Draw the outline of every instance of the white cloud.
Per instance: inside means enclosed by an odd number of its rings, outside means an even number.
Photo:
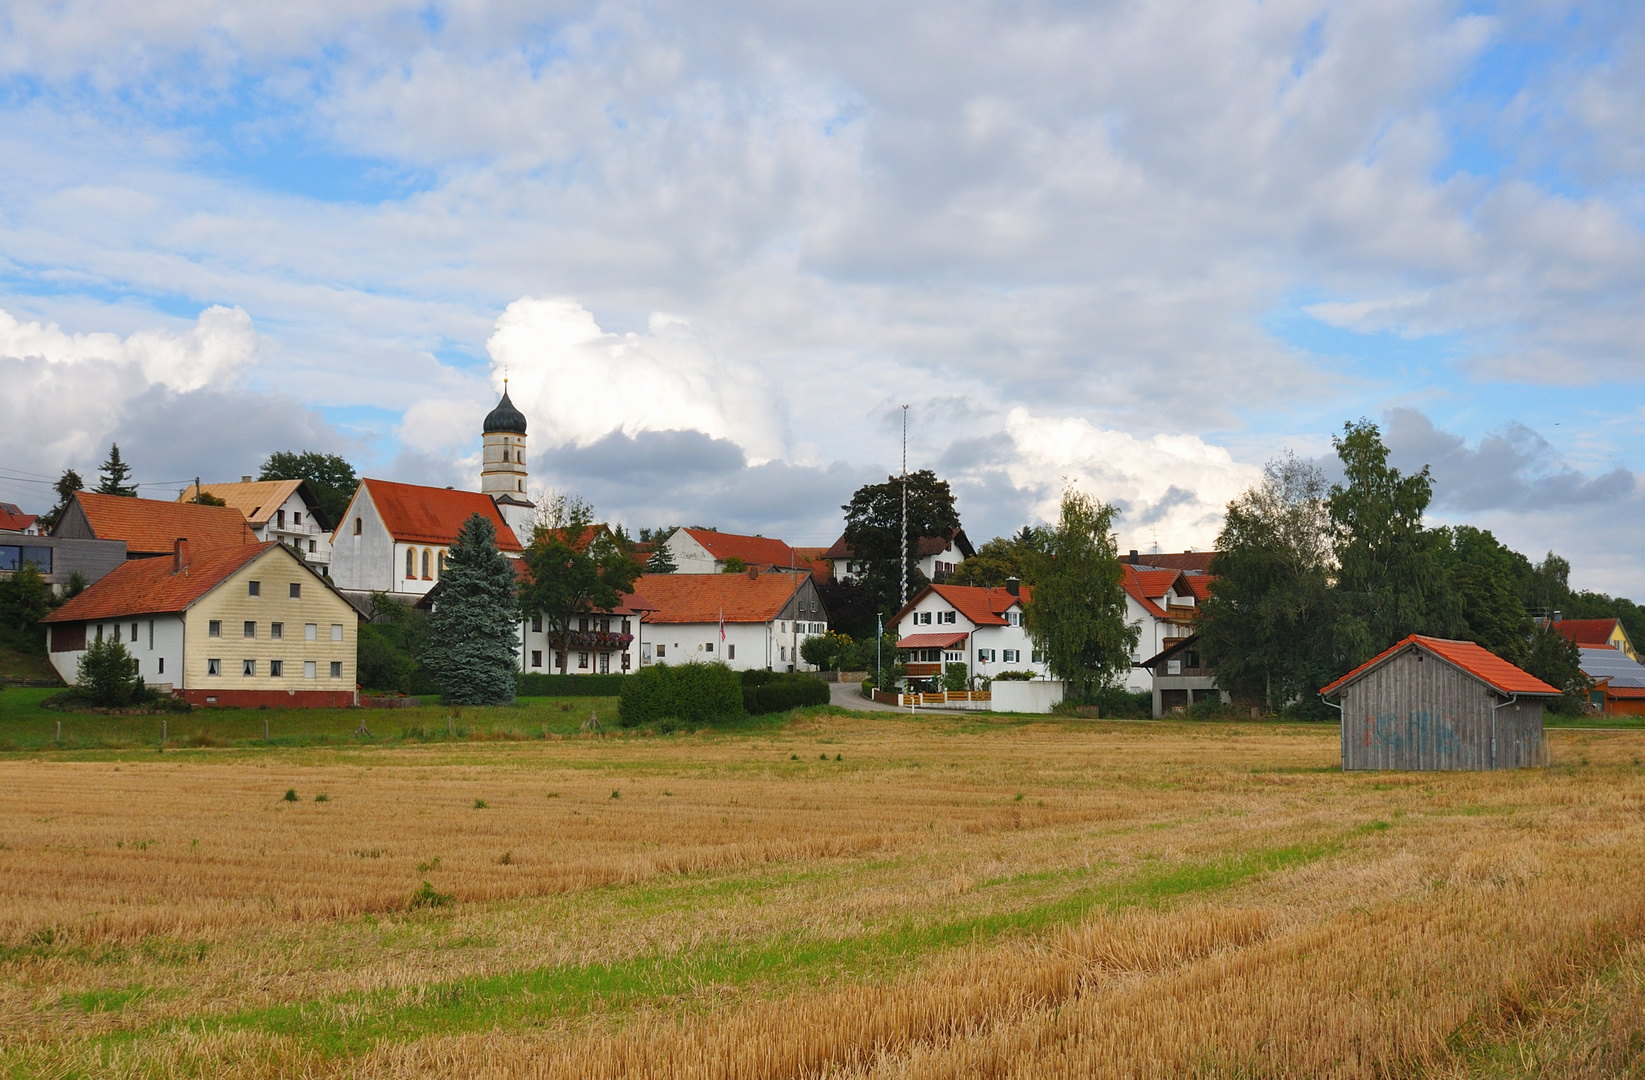
[[[617,430],[630,437],[642,432],[691,431],[736,442],[755,464],[782,456],[785,446],[782,406],[769,380],[756,364],[722,358],[685,321],[658,314],[651,315],[646,332],[619,334],[602,330],[591,313],[573,299],[524,297],[507,306],[487,344],[498,388],[506,370],[512,399],[528,417],[535,446],[571,443],[584,448]]]
[[[57,324],[21,323],[7,311],[0,310],[0,356],[19,359],[40,357],[53,365],[71,366],[103,363],[140,372],[146,381],[176,391],[193,390],[232,379],[255,358],[258,342],[249,314],[239,308],[213,306],[202,312],[192,327],[181,333],[157,329],[138,331],[124,338],[112,333],[64,333]]]

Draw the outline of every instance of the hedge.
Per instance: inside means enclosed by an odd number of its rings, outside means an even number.
[[[619,713],[621,726],[630,727],[667,720],[675,720],[691,724],[703,724],[744,716],[742,687],[736,673],[722,663],[704,664],[689,663],[676,667],[660,663],[640,669],[637,673],[622,678]]]
[[[620,674],[591,674],[583,675],[528,673],[520,673],[518,677],[517,695],[524,696],[578,697],[616,697],[622,693],[626,680],[633,677]]]
[[[801,706],[828,704],[831,699],[830,685],[823,680],[809,675],[784,673],[750,686],[746,681],[742,688],[743,705],[747,713],[754,715],[786,711]]]

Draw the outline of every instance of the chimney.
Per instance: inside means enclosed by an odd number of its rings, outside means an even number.
[[[1020,596],[1020,582],[1018,578],[1014,577],[1007,577],[1005,584],[1005,589],[1011,595],[1016,596]]]
[[[179,537],[174,540],[173,565],[173,575],[186,570],[190,564],[189,545],[186,537]]]
[[[759,576],[759,569],[753,565],[748,568],[748,576],[749,580],[757,580]]]
[[[1130,549],[1128,557],[1125,561],[1134,565],[1137,563],[1139,553],[1137,549]]]
[[[241,482],[244,483],[248,483],[252,482],[252,477],[249,475],[242,475]]]

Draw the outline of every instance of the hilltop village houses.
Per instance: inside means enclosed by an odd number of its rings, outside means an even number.
[[[477,514],[492,522],[499,551],[523,573],[522,557],[537,527],[537,510],[528,495],[527,418],[512,403],[506,390],[483,422],[480,492],[363,478],[338,520],[331,520],[307,481],[279,480],[196,484],[169,502],[80,491],[70,498],[48,536],[19,507],[0,503],[0,574],[31,562],[59,592],[74,578],[89,587],[50,616],[50,661],[70,681],[87,642],[101,636],[123,642],[140,660],[144,680],[200,703],[334,703],[353,698],[358,621],[374,617],[377,596],[424,608],[438,603],[446,556],[465,521]],[[654,663],[722,662],[735,669],[813,670],[801,657],[806,640],[828,632],[829,617],[819,584],[860,580],[864,568],[842,538],[827,548],[794,548],[781,540],[686,526],[663,539],[676,572],[643,575],[615,608],[578,615],[573,626],[558,634],[538,615],[526,615],[517,628],[519,669],[525,673],[623,674]],[[974,687],[1003,674],[1040,681],[1052,678],[1022,624],[1032,588],[1012,581],[993,589],[953,585],[949,580],[974,549],[962,528],[948,536],[918,540],[918,565],[930,582],[886,624],[906,653],[911,683],[935,683],[956,663]],[[1140,556],[1134,551],[1123,561],[1127,617],[1141,628],[1126,688],[1155,691],[1156,714],[1218,693],[1208,673],[1183,674],[1181,663],[1194,658],[1192,620],[1208,589],[1209,553]],[[1188,692],[1158,691],[1162,678],[1199,680]],[[596,524],[570,542],[579,550],[610,531]]]

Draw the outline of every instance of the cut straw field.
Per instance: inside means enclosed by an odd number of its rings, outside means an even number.
[[[0,761],[0,1069],[26,1076],[966,1077],[1111,1076],[1645,1076],[1645,732],[1555,733],[1550,769],[1507,774],[1341,774],[1334,730],[1305,726],[1079,723],[821,714],[755,732],[533,741],[17,754]]]

